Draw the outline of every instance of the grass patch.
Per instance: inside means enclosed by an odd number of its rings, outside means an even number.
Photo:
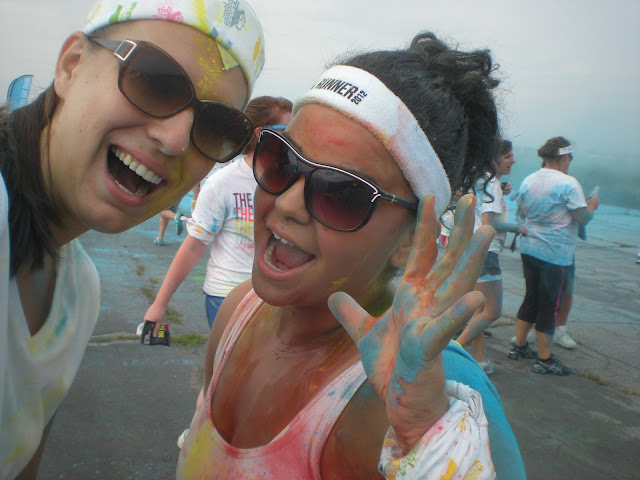
[[[171,307],[168,307],[166,311],[166,317],[168,322],[171,323],[175,323],[181,325],[183,324],[183,318],[182,314],[178,311]]]
[[[92,337],[90,341],[90,343],[105,343],[110,342],[114,339],[112,337],[108,336],[102,336],[100,337]]]
[[[610,382],[604,378],[587,370],[585,370],[583,374],[584,377],[600,385],[604,386],[609,385]]]
[[[116,341],[139,341],[140,337],[136,335],[132,334],[122,333],[117,334],[110,334],[93,337],[91,338],[90,343],[97,344],[108,343]]]
[[[152,304],[155,299],[156,295],[156,294],[153,288],[152,288],[148,286],[142,286],[140,289],[142,292]]]
[[[185,335],[171,336],[171,344],[177,344],[186,347],[190,347],[192,348],[204,346],[207,342],[209,338],[205,335],[199,334],[183,334]]]
[[[490,327],[491,328],[496,328],[501,327],[512,326],[515,324],[511,321],[507,321],[501,320],[502,321],[497,321],[492,323]]]
[[[156,286],[159,282],[159,280],[155,277],[149,277],[149,282],[154,286]]]
[[[640,391],[635,389],[628,388],[624,388],[622,392],[629,395],[640,396]]]
[[[144,275],[146,268],[144,264],[139,263],[137,266],[136,271],[137,275],[140,276]]]

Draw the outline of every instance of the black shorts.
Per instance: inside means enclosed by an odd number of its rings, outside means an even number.
[[[516,317],[528,323],[535,323],[536,330],[547,334],[554,334],[557,315],[567,283],[568,267],[552,264],[525,254],[521,255],[526,288],[525,297]]]

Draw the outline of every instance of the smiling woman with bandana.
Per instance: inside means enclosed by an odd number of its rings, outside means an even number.
[[[76,238],[90,229],[108,233],[118,233],[146,220],[177,200],[201,180],[216,162],[228,161],[243,149],[253,134],[252,124],[242,112],[264,63],[263,38],[260,23],[245,1],[204,0],[197,2],[182,0],[103,0],[94,5],[83,32],[71,33],[60,49],[53,84],[31,104],[10,113],[0,109],[0,305],[0,478],[35,478],[42,449],[56,411],[71,385],[98,316],[99,286],[96,270]]]
[[[473,289],[494,231],[490,226],[480,227],[473,236],[474,198],[466,195],[458,204],[450,245],[437,262],[437,222],[455,190],[467,191],[491,168],[494,140],[498,133],[491,59],[487,51],[463,52],[450,49],[430,33],[417,35],[407,50],[364,53],[330,68],[294,105],[294,118],[283,133],[263,129],[254,154],[254,174],[259,185],[254,198],[255,259],[251,280],[234,289],[223,301],[210,335],[205,368],[205,400],[194,418],[180,453],[178,479],[292,478],[303,479],[439,478],[506,478],[525,479],[520,453],[495,391],[474,359],[448,341],[483,303],[484,297]],[[391,281],[402,271],[398,285]]]

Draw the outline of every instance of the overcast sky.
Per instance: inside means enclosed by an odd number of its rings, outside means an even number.
[[[630,153],[640,157],[640,1],[636,0],[400,0],[252,0],[251,4],[261,20],[265,31],[267,53],[265,69],[256,86],[254,95],[279,95],[294,99],[309,87],[333,58],[344,52],[404,47],[420,30],[431,30],[443,38],[456,42],[464,49],[490,48],[501,68],[503,83],[499,93],[503,131],[516,145],[538,147],[549,137],[563,135],[574,141],[578,151],[608,153]],[[68,34],[81,28],[93,0],[0,0],[0,99],[5,100],[8,86],[12,79],[24,73],[34,74],[34,89],[40,90],[49,84],[59,47]]]

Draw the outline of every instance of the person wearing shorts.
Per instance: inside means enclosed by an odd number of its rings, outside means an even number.
[[[512,149],[512,142],[501,139],[496,142],[496,156],[494,160],[495,175],[492,179],[489,174],[476,185],[475,230],[482,225],[491,225],[497,232],[491,244],[480,275],[475,286],[475,290],[481,291],[487,299],[483,307],[476,312],[460,335],[457,340],[464,348],[471,343],[474,357],[488,376],[495,371],[495,365],[485,357],[484,348],[484,331],[501,316],[503,295],[502,276],[499,261],[499,253],[503,248],[506,237],[506,232],[513,232],[526,235],[527,231],[524,226],[513,223],[508,223],[508,214],[504,193],[509,193],[511,188],[508,182],[501,184],[500,180],[503,175],[508,175],[515,161]]]
[[[179,201],[173,204],[166,209],[160,212],[160,217],[158,233],[157,237],[154,240],[154,245],[163,246],[165,245],[164,239],[164,235],[170,221],[175,221],[176,225],[176,233],[179,237],[184,229],[185,222],[188,218],[178,211],[180,203],[182,199],[179,200]]]
[[[538,154],[544,161],[542,168],[525,178],[517,193],[518,211],[530,234],[522,239],[520,249],[526,286],[526,293],[516,319],[516,340],[509,353],[509,357],[515,360],[520,358],[537,359],[533,366],[533,371],[542,374],[569,375],[572,371],[552,354],[550,346],[556,327],[557,316],[568,281],[578,235],[578,225],[586,225],[592,218],[599,204],[598,197],[585,198],[582,188],[576,179],[568,175],[569,166],[573,158],[573,147],[565,137],[555,137],[550,139],[538,150]],[[535,323],[536,339],[539,350],[538,354],[530,348],[526,336]]]

